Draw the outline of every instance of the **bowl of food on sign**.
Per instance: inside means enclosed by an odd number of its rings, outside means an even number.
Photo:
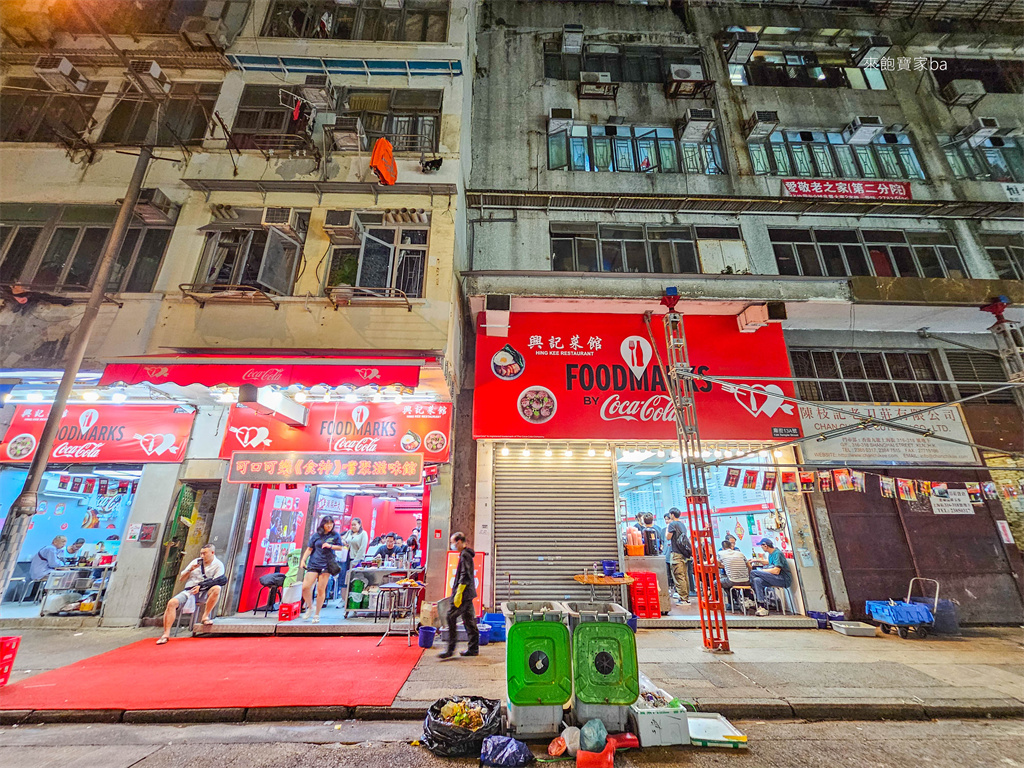
[[[521,354],[510,345],[506,344],[505,346],[493,355],[491,362],[493,371],[497,377],[507,381],[513,380],[519,377],[525,370],[525,361]]]
[[[554,416],[557,409],[557,402],[553,393],[547,388],[540,386],[534,386],[526,389],[521,393],[518,399],[519,412],[523,419],[530,423],[539,424],[547,422]]]
[[[420,447],[422,440],[416,433],[409,429],[402,437],[400,443],[402,450],[406,452],[415,452]]]
[[[6,451],[9,458],[15,460],[23,458],[31,454],[34,450],[37,443],[36,439],[32,434],[24,433],[14,437],[9,441]]]
[[[423,441],[424,446],[427,452],[436,453],[443,451],[447,444],[447,437],[442,431],[434,430],[426,434]]]

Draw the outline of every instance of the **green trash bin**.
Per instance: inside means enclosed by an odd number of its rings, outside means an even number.
[[[607,622],[581,622],[575,629],[573,640],[573,663],[576,696],[578,700],[588,704],[632,705],[639,696],[638,666],[635,636],[627,624]]]
[[[548,621],[528,621],[514,623],[508,630],[506,652],[508,700],[511,704],[521,706],[561,706],[568,702],[572,695],[572,666],[569,631],[564,623]]]

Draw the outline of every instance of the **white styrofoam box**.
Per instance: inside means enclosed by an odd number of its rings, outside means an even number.
[[[611,705],[587,704],[574,697],[573,709],[576,722],[581,726],[592,719],[598,719],[602,721],[609,733],[620,733],[625,731],[628,721],[629,707],[624,705]]]
[[[562,729],[563,709],[560,705],[518,706],[509,702],[507,705],[509,733],[520,738],[545,738],[558,736]]]
[[[839,633],[850,636],[874,637],[876,626],[857,621],[831,621],[831,628]]]
[[[638,737],[642,747],[677,745],[686,745],[690,743],[689,725],[686,710],[681,708],[642,708],[632,704],[630,708],[630,718],[634,722],[633,731]]]

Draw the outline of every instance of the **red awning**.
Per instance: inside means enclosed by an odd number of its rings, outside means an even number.
[[[98,385],[151,383],[156,384],[172,383],[183,386],[198,384],[209,386],[239,386],[243,384],[287,386],[293,384],[307,386],[326,385],[332,387],[347,385],[357,387],[372,385],[384,386],[397,385],[415,388],[418,384],[422,360],[376,358],[320,358],[277,356],[248,357],[239,355],[172,355],[129,358],[106,365]]]

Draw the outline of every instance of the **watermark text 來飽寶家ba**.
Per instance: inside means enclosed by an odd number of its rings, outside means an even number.
[[[867,68],[878,69],[885,71],[943,71],[947,70],[947,61],[925,57],[882,57],[877,59],[873,58],[863,60],[863,66]]]

